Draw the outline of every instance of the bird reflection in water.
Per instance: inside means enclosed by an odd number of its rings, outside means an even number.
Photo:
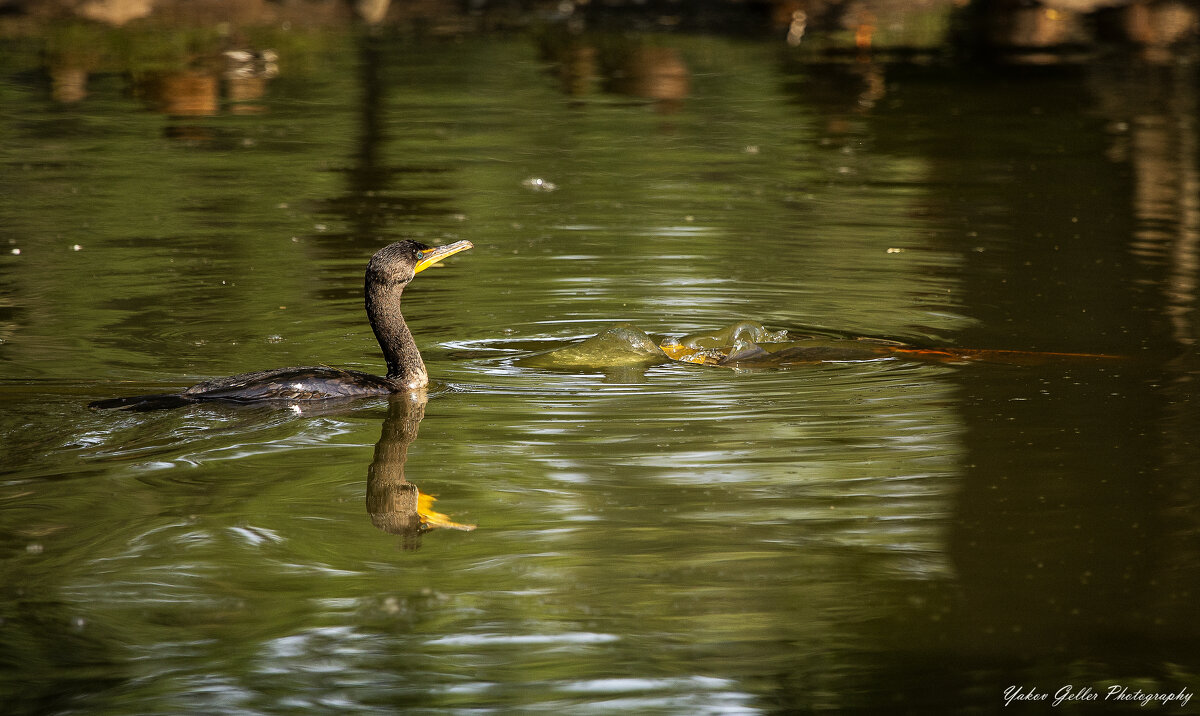
[[[417,486],[406,480],[405,465],[409,447],[416,438],[420,422],[423,418],[426,399],[423,393],[399,393],[390,397],[387,413],[368,473],[366,492],[366,509],[374,526],[383,531],[402,536],[402,549],[411,550],[419,549],[421,537],[425,532],[438,528],[466,531],[474,530],[477,525],[456,523],[447,516],[432,509],[433,497],[420,492]]]

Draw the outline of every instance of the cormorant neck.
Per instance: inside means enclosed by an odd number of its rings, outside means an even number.
[[[401,313],[400,302],[404,284],[394,283],[387,285],[371,281],[369,276],[365,286],[366,308],[369,320],[387,364],[387,378],[397,382],[401,387],[409,389],[423,388],[428,382],[428,376],[418,349]]]

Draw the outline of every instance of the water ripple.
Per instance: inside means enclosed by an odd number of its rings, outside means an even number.
[[[504,646],[517,645],[598,644],[618,641],[619,637],[615,635],[584,632],[553,634],[528,634],[520,635],[493,633],[459,635],[443,637],[427,641],[427,644],[435,646]]]

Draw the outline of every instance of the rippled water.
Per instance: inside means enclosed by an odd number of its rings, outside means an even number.
[[[169,118],[141,99],[131,75],[98,70],[82,103],[63,107],[49,96],[36,47],[16,44],[3,62],[0,160],[0,691],[9,713],[474,712],[791,713],[824,710],[923,712],[1000,710],[1008,685],[1199,689],[1194,597],[1197,586],[1194,367],[1195,210],[1190,116],[1177,110],[1195,91],[1162,68],[1141,67],[1162,94],[1138,96],[1139,83],[1103,66],[966,70],[945,65],[827,63],[765,43],[694,36],[658,38],[688,68],[689,92],[670,100],[610,93],[599,80],[583,96],[564,95],[557,58],[533,36],[482,36],[460,43],[331,35],[310,46],[294,41],[255,113]],[[468,237],[477,248],[417,277],[404,306],[436,383],[421,417],[385,400],[295,410],[207,405],[148,415],[88,411],[89,399],[178,388],[204,378],[269,367],[323,363],[375,371],[382,367],[361,310],[361,271],[374,249],[407,235],[438,243]],[[934,346],[1123,355],[1115,362],[1033,357],[1024,365],[880,360],[745,371],[678,363],[623,370],[537,369],[518,360],[628,322],[658,338],[716,329],[747,318],[777,329],[846,331]],[[434,509],[476,530],[393,535],[376,527],[367,508],[367,478],[384,472],[438,498]],[[871,73],[883,73],[885,95],[864,100]]]

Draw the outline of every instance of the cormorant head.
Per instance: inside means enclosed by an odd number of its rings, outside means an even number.
[[[374,254],[367,267],[367,281],[381,286],[405,285],[418,273],[446,257],[473,247],[471,241],[463,240],[439,247],[433,247],[411,240],[405,240],[387,245]]]

